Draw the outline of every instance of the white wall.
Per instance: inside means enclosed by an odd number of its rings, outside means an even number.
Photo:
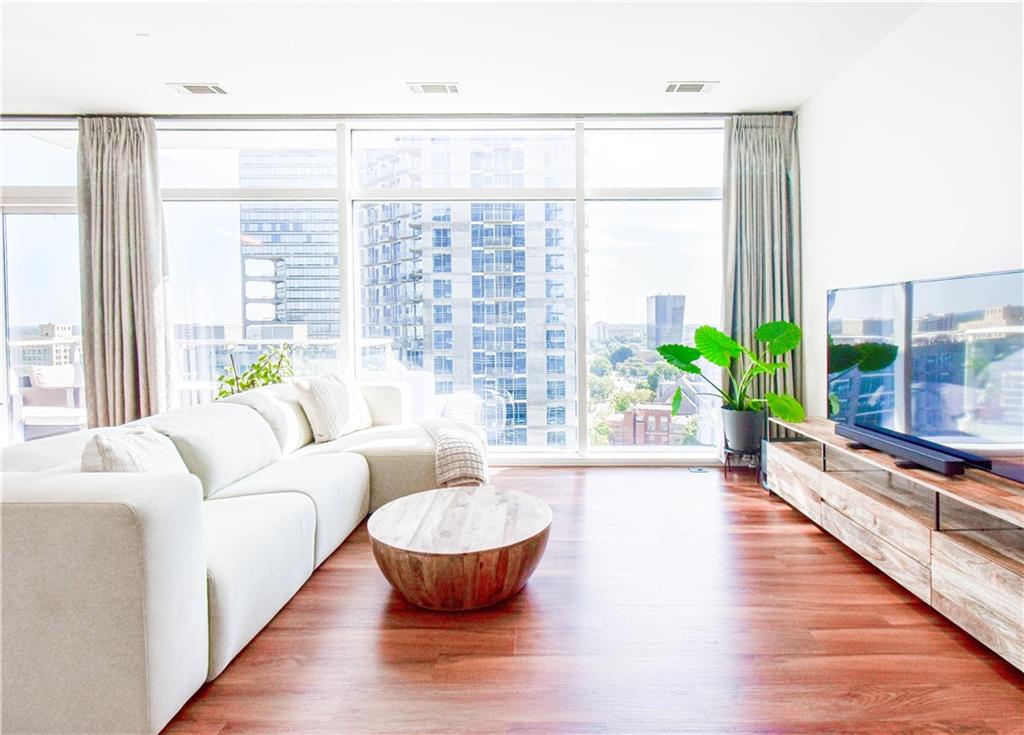
[[[798,110],[801,166],[806,399],[810,415],[825,415],[826,290],[831,288],[1024,267],[1022,240],[1022,15],[1019,3],[927,3]]]

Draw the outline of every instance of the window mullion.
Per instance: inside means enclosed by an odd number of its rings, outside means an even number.
[[[341,334],[340,367],[355,376],[358,372],[360,359],[359,342],[359,306],[356,296],[359,292],[359,276],[356,264],[353,223],[354,217],[350,178],[351,159],[350,132],[347,122],[337,124],[337,146],[338,168],[337,183],[339,255],[339,321]]]
[[[586,288],[585,178],[585,147],[583,122],[577,122],[575,126],[575,199],[576,273],[576,309],[577,321],[576,338],[577,380],[577,453],[584,456],[589,450],[587,343]]]

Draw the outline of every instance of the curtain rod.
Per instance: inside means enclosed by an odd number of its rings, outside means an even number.
[[[537,113],[533,114],[485,113],[416,114],[412,113],[380,114],[209,114],[155,114],[147,115],[139,113],[65,114],[0,114],[0,120],[23,121],[69,120],[87,116],[94,117],[139,116],[162,120],[264,120],[285,119],[308,120],[338,120],[343,119],[366,120],[496,120],[507,119],[511,120],[588,119],[682,119],[719,118],[737,116],[793,116],[793,111],[772,112],[723,112],[607,113]]]

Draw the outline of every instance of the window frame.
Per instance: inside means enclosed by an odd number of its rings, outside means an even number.
[[[337,135],[337,186],[328,188],[163,188],[163,202],[333,201],[338,209],[339,287],[339,367],[355,374],[359,369],[361,320],[358,254],[354,237],[354,206],[367,201],[463,202],[527,202],[572,203],[574,207],[575,243],[566,243],[566,248],[575,246],[575,274],[563,271],[567,278],[575,277],[576,310],[577,436],[576,450],[517,451],[513,457],[496,449],[494,456],[501,464],[626,464],[685,465],[720,461],[714,450],[677,452],[622,449],[613,453],[596,451],[589,447],[588,419],[589,377],[586,358],[588,346],[586,283],[586,204],[592,201],[665,201],[722,200],[722,187],[587,187],[586,182],[586,133],[591,130],[722,130],[725,116],[692,114],[656,114],[621,117],[612,115],[574,116],[413,116],[407,119],[384,116],[314,117],[297,116],[263,120],[244,118],[205,119],[173,116],[158,119],[158,130],[214,129],[233,130],[256,127],[262,130],[331,130]],[[571,132],[575,143],[575,183],[574,187],[506,188],[365,188],[353,184],[353,134],[359,131],[437,131],[441,130],[506,130]],[[0,186],[0,215],[12,213],[77,214],[77,192],[75,186]],[[75,127],[76,118],[28,119],[3,119],[3,130],[49,130]],[[447,223],[432,216],[424,221]]]

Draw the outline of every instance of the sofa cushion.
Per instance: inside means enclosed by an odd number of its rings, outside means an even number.
[[[190,472],[200,478],[206,497],[217,490],[270,464],[280,457],[281,449],[267,422],[255,411],[247,406],[219,402],[166,412],[142,421],[148,425],[171,438]]]
[[[265,626],[299,589],[312,572],[315,519],[314,505],[307,496],[297,493],[275,493],[206,501],[204,505],[209,615],[209,664],[207,681],[214,679],[261,629]]]
[[[84,472],[128,472],[185,473],[189,472],[172,440],[148,426],[131,426],[108,434],[94,434],[83,451],[80,470]]]
[[[368,428],[373,424],[369,407],[356,381],[348,375],[337,372],[326,375],[296,379],[293,384],[311,426],[315,442],[320,443],[331,441],[356,431]]]
[[[304,494],[310,498],[316,508],[316,531],[314,563],[317,567],[332,553],[367,515],[369,500],[369,472],[366,460],[359,453],[337,452],[300,457],[286,457],[257,472],[214,493],[211,500],[270,493],[293,492]]]
[[[313,441],[312,430],[305,412],[292,384],[285,383],[249,390],[220,400],[249,406],[258,412],[268,424],[275,435],[284,454],[289,454]]]
[[[348,435],[331,442],[309,445],[299,450],[294,456],[301,457],[346,451],[359,453],[366,459],[370,474],[370,513],[389,501],[408,494],[437,487],[435,467],[435,444],[426,431],[418,424],[377,426]]]

